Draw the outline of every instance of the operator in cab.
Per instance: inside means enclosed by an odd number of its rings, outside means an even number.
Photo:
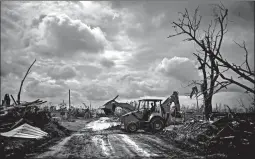
[[[150,112],[155,112],[156,108],[154,103],[151,103],[151,107]]]

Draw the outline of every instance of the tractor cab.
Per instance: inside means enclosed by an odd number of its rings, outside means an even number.
[[[178,96],[178,92],[174,91],[172,95],[165,100],[163,103],[161,99],[145,99],[139,100],[138,106],[135,109],[135,110],[125,114],[121,116],[121,129],[130,132],[134,132],[138,130],[139,129],[143,129],[147,131],[158,132],[158,131],[162,131],[165,127],[169,125],[172,118],[171,116],[173,116],[170,109],[171,108],[171,104],[174,103],[175,105],[175,110],[173,114],[174,114],[175,118],[179,118],[177,117],[178,113],[181,118],[180,107],[180,105]]]
[[[143,99],[139,101],[138,105],[135,110],[125,114],[121,116],[121,129],[128,132],[134,132],[138,130],[139,129],[143,129],[147,131],[152,131],[156,132],[157,131],[161,131],[164,127],[165,123],[164,116],[164,111],[161,105],[162,105],[162,100],[160,99]]]
[[[161,105],[162,100],[160,99],[142,99],[141,101],[140,99],[136,110],[141,113],[142,113],[143,117],[142,119],[145,121],[148,121],[151,114],[155,114],[160,115],[162,114]]]

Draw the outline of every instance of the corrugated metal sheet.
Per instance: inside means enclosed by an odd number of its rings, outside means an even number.
[[[8,132],[2,133],[1,134],[2,136],[9,137],[27,138],[37,138],[35,139],[41,138],[48,135],[48,133],[41,130],[40,128],[34,127],[30,125],[25,123],[25,124],[22,125]]]

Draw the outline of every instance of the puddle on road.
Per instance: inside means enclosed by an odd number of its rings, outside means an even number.
[[[158,157],[158,154],[153,153],[147,148],[143,147],[143,143],[142,145],[133,140],[128,135],[124,134],[109,134],[111,135],[95,134],[93,132],[93,136],[92,133],[89,140],[95,145],[95,147],[91,145],[89,147],[93,149],[94,152],[93,152],[95,156],[100,157],[98,156],[97,155],[101,154],[100,158],[101,157],[119,157],[123,156],[124,157],[136,156],[148,158]],[[47,158],[50,156],[56,156],[63,157],[66,155],[66,151],[70,151],[72,149],[65,147],[69,144],[73,144],[72,142],[70,143],[69,142],[75,139],[79,143],[78,146],[74,146],[77,152],[82,151],[77,149],[81,144],[83,141],[79,139],[71,137],[78,136],[82,136],[88,133],[86,133],[82,132],[87,130],[97,132],[99,133],[106,129],[110,128],[110,127],[119,125],[119,122],[112,120],[111,118],[103,117],[98,120],[88,123],[85,128],[84,127],[81,131],[74,134],[64,139],[56,145],[50,148],[50,151],[44,153],[37,157],[38,158]],[[83,157],[87,157],[88,153]],[[65,154],[60,154],[60,152],[62,152]],[[87,152],[82,152],[85,153]]]
[[[131,138],[124,134],[116,134],[115,137],[116,137],[123,142],[137,154],[135,155],[138,155],[142,157],[155,157],[159,155],[149,152],[138,145]],[[120,125],[120,122],[114,121],[110,118],[106,117],[101,117],[100,119],[89,123],[86,126],[83,130],[83,131],[86,130],[99,131],[104,130],[110,128],[114,126]],[[114,150],[110,143],[108,137],[106,141],[105,138],[107,136],[101,135],[96,135],[92,137],[92,141],[93,141],[95,145],[99,145],[100,149],[101,147],[102,152],[105,156],[109,156],[113,154]],[[125,150],[128,151],[128,149]]]
[[[85,130],[91,129],[93,131],[99,131],[107,129],[115,126],[120,125],[120,122],[115,121],[111,121],[113,120],[107,117],[102,117],[98,120],[94,121],[87,124],[83,130],[82,128],[82,131]]]

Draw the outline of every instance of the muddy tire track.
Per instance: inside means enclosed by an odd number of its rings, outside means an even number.
[[[132,134],[128,134],[119,130],[102,130],[101,128],[95,131],[97,125],[92,125],[100,123],[99,126],[101,126],[103,122],[99,121],[95,122],[91,122],[89,126],[94,128],[93,129],[86,127],[66,138],[61,141],[57,144],[52,147],[47,151],[32,158],[49,159],[54,159],[73,158],[77,159],[86,158],[173,158],[177,159],[188,158],[193,158],[192,154],[183,151],[177,148],[170,143],[166,142],[152,134],[144,133],[140,132]],[[111,125],[108,122],[107,125]]]

